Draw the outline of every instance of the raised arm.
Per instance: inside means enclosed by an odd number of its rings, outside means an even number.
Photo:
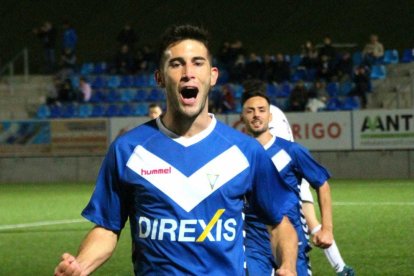
[[[287,217],[284,217],[282,221],[277,225],[272,227],[268,226],[269,232],[270,232],[273,255],[275,256],[278,269],[275,275],[296,275],[296,264],[298,252],[298,238],[296,232],[294,228]]]
[[[106,261],[110,258],[116,246],[118,240],[119,234],[107,229],[97,226],[95,226],[88,234],[83,241],[76,257],[68,253],[64,253],[61,258],[61,261],[55,269],[54,276],[78,275],[83,276],[88,275],[94,271]]]
[[[325,182],[317,191],[319,206],[321,214],[321,221],[322,225],[321,227],[321,231],[316,232],[313,237],[313,243],[317,246],[323,248],[328,248],[333,242],[333,232],[332,209],[332,204],[330,188],[328,182]]]

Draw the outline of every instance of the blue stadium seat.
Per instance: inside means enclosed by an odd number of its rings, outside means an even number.
[[[120,95],[116,89],[111,89],[110,91],[109,89],[109,93],[108,91],[106,97],[106,102],[110,103],[114,103],[120,101]]]
[[[134,86],[133,77],[128,75],[126,75],[121,77],[119,87],[122,88],[127,88],[132,87]]]
[[[361,51],[356,51],[352,54],[352,58],[353,66],[358,66],[362,64],[363,60],[363,56]]]
[[[50,118],[59,118],[61,117],[63,112],[61,106],[55,105],[51,106],[50,107]]]
[[[78,106],[78,117],[82,118],[86,118],[91,116],[92,112],[92,106],[89,104],[82,104]]]
[[[266,86],[266,93],[267,95],[271,100],[276,98],[278,97],[278,93],[279,93],[277,84],[269,83],[267,83]]]
[[[165,100],[165,95],[163,90],[158,88],[152,88],[150,92],[146,100],[146,101],[153,102],[161,101]]]
[[[120,108],[119,115],[122,116],[134,116],[134,108],[131,104],[127,103],[127,104],[122,105],[121,110]]]
[[[138,102],[142,102],[146,100],[148,96],[148,91],[144,89],[138,89],[133,100]]]
[[[81,75],[85,75],[86,76],[92,74],[94,70],[94,64],[90,62],[86,62],[88,63],[84,63],[81,65],[80,72]]]
[[[383,63],[386,64],[397,64],[399,61],[399,54],[397,50],[395,49],[387,49],[389,50],[385,50],[383,59]]]
[[[100,104],[94,104],[92,108],[92,111],[90,115],[92,117],[103,117],[105,114],[105,109],[104,105]]]
[[[302,60],[302,59],[301,55],[297,54],[295,54],[290,56],[290,67],[295,69],[296,68],[301,64]]]
[[[403,54],[401,58],[401,62],[404,63],[411,63],[414,59],[414,49],[408,48],[409,49],[404,49]]]
[[[386,69],[387,68],[383,65],[373,65],[371,69],[370,78],[373,79],[385,79],[387,74]]]
[[[337,111],[342,109],[342,102],[338,99],[340,98],[334,97],[330,97],[326,105],[326,110],[329,111]]]
[[[356,110],[360,109],[360,102],[358,97],[346,97],[343,102],[341,108],[343,110]]]
[[[120,101],[123,102],[129,102],[133,101],[134,98],[136,93],[134,90],[130,89],[125,89],[127,90],[121,90],[120,93]]]
[[[148,103],[142,102],[137,104],[136,104],[134,112],[135,117],[136,116],[147,116],[148,112]]]
[[[105,116],[108,117],[115,117],[120,115],[120,109],[118,105],[116,104],[110,104],[107,108],[105,112]]]
[[[91,87],[94,89],[101,89],[106,88],[106,79],[102,76],[97,76],[91,83]]]
[[[106,62],[98,62],[94,64],[93,73],[98,75],[102,74],[106,74],[108,71],[108,66]]]
[[[341,96],[345,96],[349,94],[352,90],[354,86],[354,83],[352,81],[348,80],[339,84],[339,95]]]
[[[43,104],[39,106],[36,113],[36,117],[39,119],[45,119],[49,117],[50,115],[50,110],[48,106],[45,104]]]
[[[107,83],[107,87],[110,88],[115,89],[113,88],[118,88],[120,85],[121,80],[119,76],[115,75],[112,75],[108,78]]]
[[[106,94],[101,90],[93,90],[92,93],[91,97],[89,101],[92,103],[96,103],[105,102],[106,100]]]
[[[77,106],[76,108],[75,104],[70,103],[62,106],[61,111],[61,117],[64,118],[72,118],[77,117]]]
[[[292,88],[291,84],[289,82],[285,82],[281,84],[280,84],[277,97],[282,97],[280,98],[288,97],[290,96]]]
[[[326,86],[326,88],[325,88],[330,97],[337,97],[339,93],[339,84],[336,82],[329,82]]]

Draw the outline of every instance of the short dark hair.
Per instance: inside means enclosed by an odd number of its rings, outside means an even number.
[[[169,46],[173,44],[184,40],[189,39],[195,40],[201,42],[207,49],[210,61],[212,61],[212,52],[210,46],[210,34],[206,29],[202,27],[189,24],[183,25],[174,25],[168,28],[163,34],[160,39],[157,55],[157,62],[160,69],[163,62],[163,56],[165,51]]]
[[[251,98],[254,97],[258,96],[264,98],[268,103],[270,106],[270,100],[268,96],[266,94],[266,85],[263,81],[259,80],[253,80],[250,80],[243,82],[243,85],[244,91],[241,97],[241,105],[243,106],[246,101]]]

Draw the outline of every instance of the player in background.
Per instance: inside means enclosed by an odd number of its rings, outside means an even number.
[[[83,241],[76,256],[65,252],[55,271],[55,275],[88,275],[109,259],[115,249],[121,231],[129,219],[133,244],[132,257],[135,275],[227,275],[242,276],[246,274],[243,229],[243,206],[246,198],[262,220],[267,224],[274,239],[276,256],[280,266],[277,275],[295,275],[298,239],[295,231],[285,214],[290,208],[292,193],[284,183],[264,149],[253,139],[215,119],[214,115],[208,113],[208,94],[218,77],[218,69],[213,67],[208,35],[203,29],[189,24],[169,28],[162,37],[159,52],[159,67],[155,74],[158,85],[166,90],[167,108],[163,115],[131,130],[116,139],[111,145],[101,167],[94,192],[82,215],[96,224]]]
[[[161,106],[155,103],[153,103],[148,106],[148,116],[152,119],[154,119],[158,117],[162,114],[162,110]]]
[[[332,244],[327,248],[323,248],[318,245],[323,238],[324,234],[322,225],[317,218],[315,209],[313,196],[310,190],[310,186],[307,180],[302,178],[300,192],[300,196],[302,203],[302,210],[304,214],[309,233],[312,235],[312,240],[315,245],[323,249],[325,255],[328,261],[337,274],[338,275],[355,275],[353,268],[345,264],[334,239],[332,239]],[[282,110],[274,105],[270,104],[271,119],[269,123],[269,132],[275,137],[280,137],[286,140],[294,142],[293,134],[288,120]],[[244,87],[245,91],[250,91],[255,90],[264,93],[266,90],[264,82],[253,80],[244,82]]]

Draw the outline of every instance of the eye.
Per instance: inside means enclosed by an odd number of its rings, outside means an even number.
[[[181,63],[177,61],[172,62],[170,63],[170,67],[175,68],[179,67],[180,65],[181,67]]]

